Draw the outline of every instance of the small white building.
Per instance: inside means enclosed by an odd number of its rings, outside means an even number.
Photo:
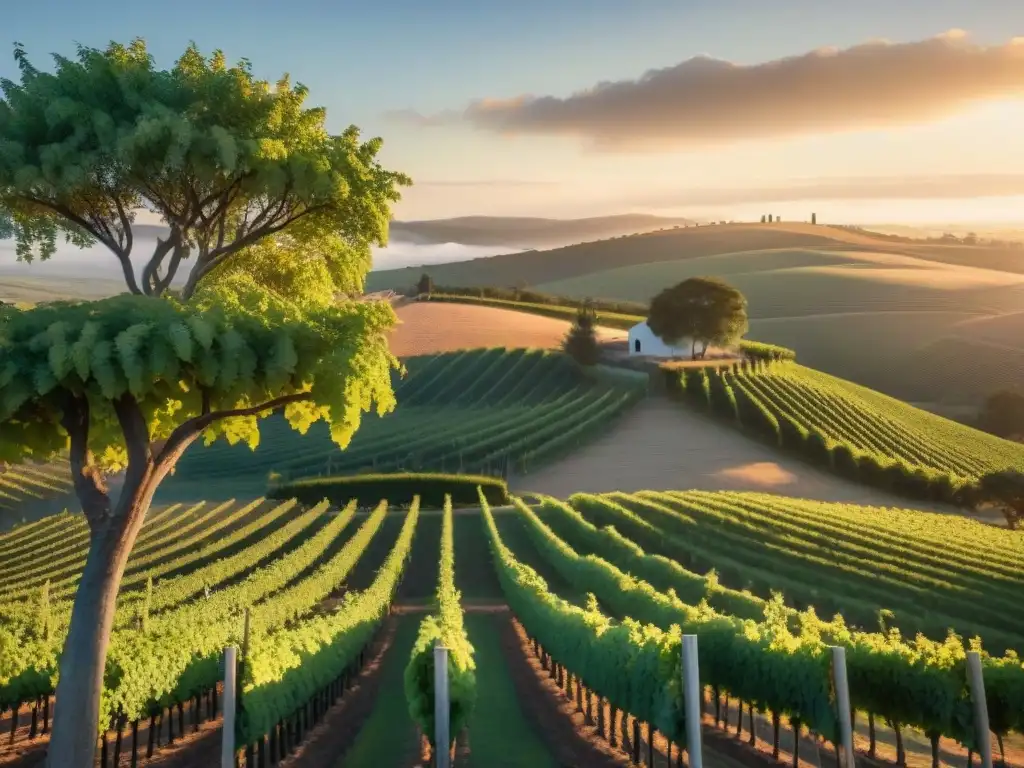
[[[668,344],[655,334],[645,321],[637,324],[630,329],[628,334],[629,356],[644,356],[660,358],[690,358],[692,354],[690,339],[682,339],[675,345]]]

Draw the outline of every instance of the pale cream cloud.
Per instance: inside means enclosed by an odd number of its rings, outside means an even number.
[[[521,95],[505,99],[489,97],[475,101],[462,111],[450,110],[427,116],[406,109],[391,116],[423,126],[468,123],[480,129],[506,135],[546,135],[579,137],[600,150],[664,149],[727,144],[735,141],[832,132],[929,122],[952,115],[982,101],[1024,97],[1024,47],[1018,37],[1003,45],[983,46],[971,43],[963,30],[952,30],[927,40],[902,43],[875,40],[844,49],[827,48],[753,65],[741,65],[705,56],[694,57],[671,67],[648,71],[637,79],[604,82],[566,97]]]

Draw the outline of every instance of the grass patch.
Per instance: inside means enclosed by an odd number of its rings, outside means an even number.
[[[373,710],[360,729],[358,738],[352,746],[335,764],[339,768],[374,768],[409,764],[411,755],[415,753],[417,743],[415,726],[410,719],[405,699],[401,694],[403,685],[404,663],[409,657],[416,639],[419,621],[415,613],[397,617],[397,624],[391,647],[387,652],[381,671],[380,691],[382,695],[377,696]]]
[[[477,685],[481,695],[468,723],[470,750],[468,765],[472,768],[498,768],[502,766],[530,766],[534,768],[558,768],[558,764],[525,719],[503,655],[496,616],[484,613],[470,613],[464,618],[469,638],[474,647],[477,666]]]

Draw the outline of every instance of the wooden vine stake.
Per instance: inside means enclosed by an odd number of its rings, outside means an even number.
[[[682,639],[682,667],[684,698],[684,707],[688,762],[689,768],[702,768],[701,722],[702,712],[702,700],[698,661],[697,642],[697,635],[684,635]]]
[[[843,768],[855,768],[855,763],[852,730],[852,722],[845,652],[845,647],[832,646],[832,671],[838,718]]]
[[[233,646],[228,646],[224,652],[224,673],[223,714],[222,735],[221,768],[235,768],[235,714],[237,698],[236,690],[237,686],[237,649]]]
[[[435,738],[435,768],[450,768],[450,745],[449,720],[450,714],[448,668],[448,649],[442,645],[435,645],[434,650]]]
[[[987,706],[980,654],[975,651],[969,651],[967,655],[967,666],[969,687],[973,704],[981,768],[992,768],[992,753],[988,711]]]

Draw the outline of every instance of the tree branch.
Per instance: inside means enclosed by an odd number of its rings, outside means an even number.
[[[83,229],[113,252],[121,264],[125,279],[130,292],[134,294],[141,294],[128,254],[114,241],[112,237],[104,234],[88,221],[64,205],[32,196],[23,196],[24,200],[48,209],[67,219]]]
[[[134,467],[142,467],[152,461],[152,456],[149,449],[150,438],[148,425],[136,399],[131,394],[125,393],[111,402],[125,438],[125,443],[128,453],[128,465],[127,476],[131,475]]]
[[[196,263],[182,292],[182,299],[187,301],[193,294],[200,280],[233,254],[263,238],[277,233],[304,217],[324,209],[328,206],[318,206],[313,208],[309,208],[296,215],[289,218],[277,225],[270,225],[257,229],[251,229],[242,237],[228,244],[209,251],[204,260]]]
[[[175,276],[181,262],[183,258],[189,254],[190,248],[186,245],[179,243],[174,249],[167,267],[166,275],[163,279],[158,278],[156,287],[158,295],[162,294],[169,287]]]
[[[157,289],[160,282],[157,276],[157,271],[164,258],[176,245],[180,240],[180,230],[172,225],[170,235],[165,239],[158,238],[153,254],[148,261],[143,270],[143,286],[147,294],[152,295],[158,293]]]
[[[312,400],[312,395],[308,392],[294,393],[269,400],[257,406],[217,411],[207,411],[209,405],[208,392],[203,392],[203,413],[184,422],[175,429],[168,438],[156,459],[156,470],[159,478],[166,474],[192,442],[208,427],[215,422],[228,418],[254,415],[292,403]]]
[[[133,247],[133,234],[130,220],[119,197],[115,195],[114,198],[122,228],[124,235],[123,251],[129,258]]]
[[[69,459],[73,484],[92,533],[95,534],[108,523],[111,517],[111,502],[103,475],[93,463],[91,453],[88,448],[88,442],[90,419],[90,410],[88,400],[83,396],[68,393],[64,404],[61,422],[70,439]]]

